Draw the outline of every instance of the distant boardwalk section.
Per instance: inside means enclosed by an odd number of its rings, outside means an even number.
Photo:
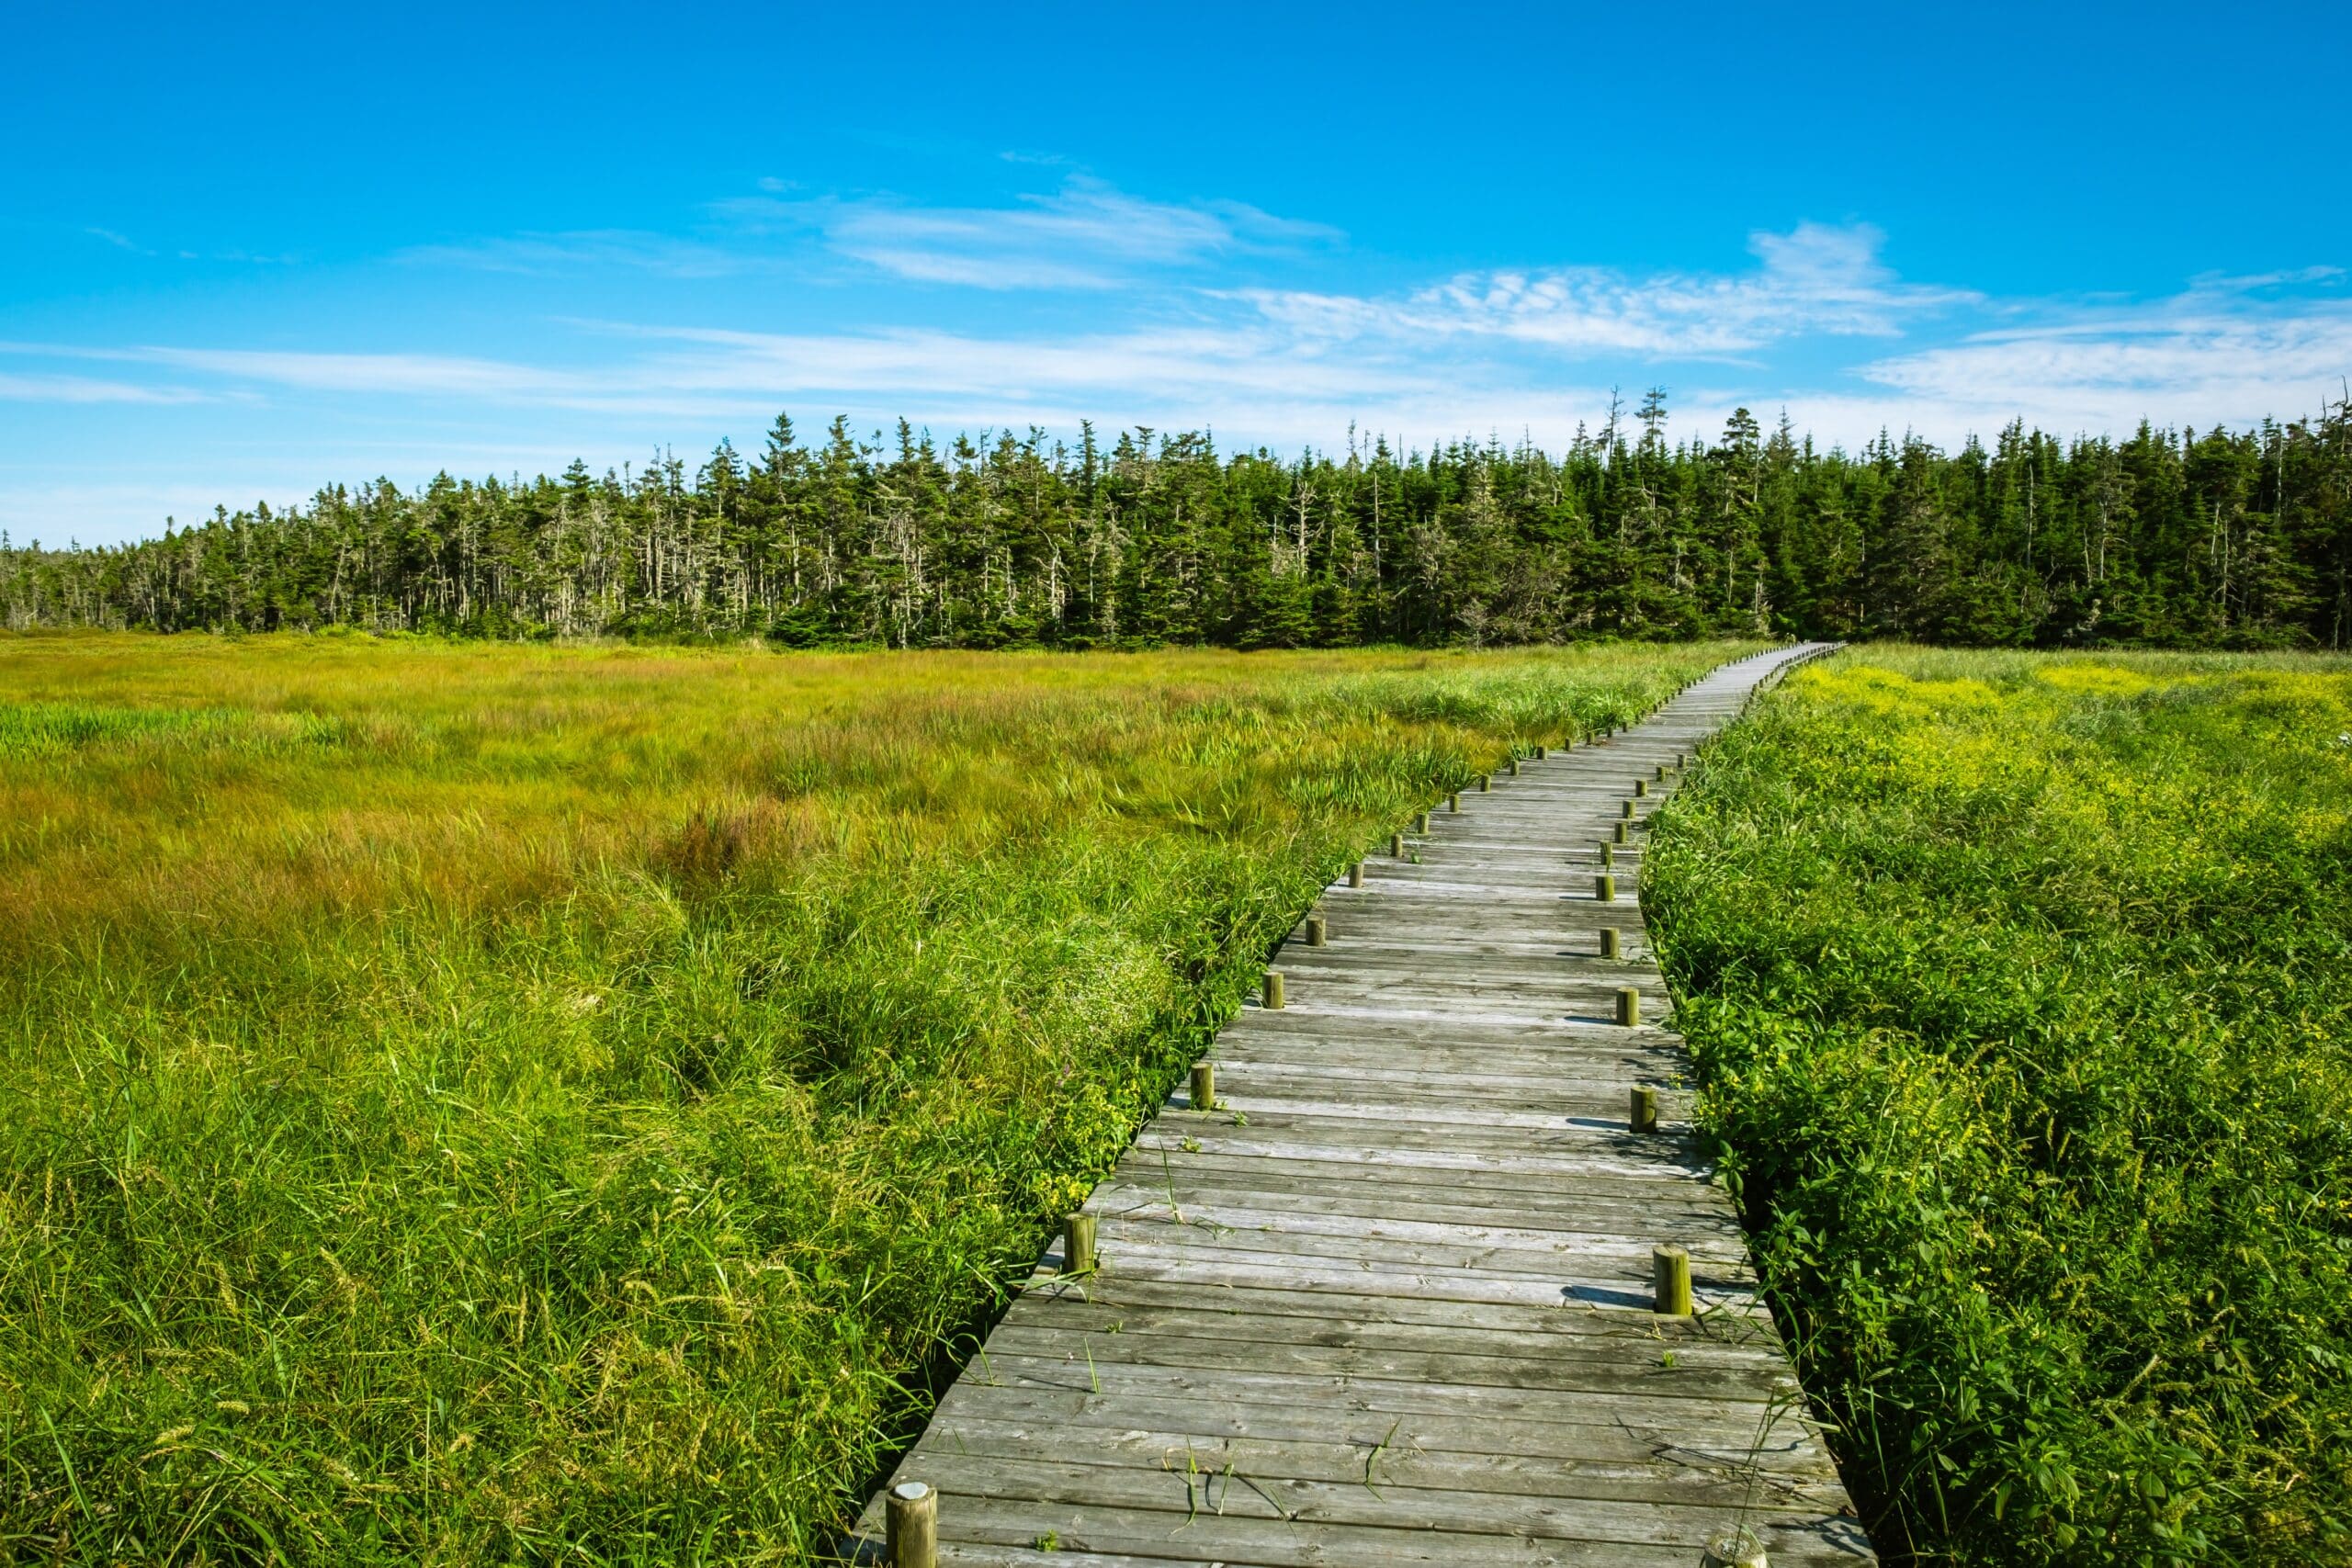
[[[858,1561],[889,1562],[893,1515],[905,1560],[956,1564],[1577,1564],[1602,1568],[1689,1568],[1705,1562],[1852,1565],[1874,1561],[1757,1290],[1735,1210],[1687,1136],[1686,1062],[1634,897],[1647,816],[1758,685],[1820,648],[1779,649],[1716,671],[1631,731],[1521,763],[1435,812],[1332,888],[1278,955],[1261,1003],[1244,1010],[1107,1179],[951,1390],[850,1543]]]

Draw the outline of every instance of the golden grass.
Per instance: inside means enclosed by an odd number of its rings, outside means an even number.
[[[1518,746],[1630,718],[1736,646],[1457,654],[843,655],[99,636],[0,638],[0,1061],[14,1093],[0,1155],[0,1553],[96,1561],[808,1561],[925,1403],[925,1388],[1211,1032],[1315,888],[1413,808]]]

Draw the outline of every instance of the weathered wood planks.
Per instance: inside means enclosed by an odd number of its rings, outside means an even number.
[[[1178,1090],[1088,1202],[1099,1269],[1064,1279],[1058,1244],[956,1383],[892,1479],[937,1489],[938,1562],[973,1565],[1606,1564],[1617,1568],[1697,1564],[1709,1539],[1744,1522],[1781,1565],[1874,1562],[1756,1288],[1736,1215],[1685,1135],[1682,1053],[1634,897],[1645,821],[1680,782],[1656,774],[1734,716],[1758,685],[1815,649],[1795,648],[1723,668],[1631,731],[1504,772],[1364,863],[1362,886],[1335,883],[1319,906],[1326,942],[1310,947],[1304,921],[1278,957],[1281,1007],[1246,1006],[1218,1038],[1213,1106]],[[1651,1312],[1653,1248],[1687,1248],[1697,1315],[1665,1319]],[[879,1495],[845,1549],[857,1561],[886,1561]],[[1593,879],[1630,798],[1637,817],[1611,853],[1619,897],[1599,901]],[[1657,1087],[1657,1133],[1628,1128],[1628,1095],[1635,1084]],[[1642,1025],[1613,1022],[1621,987],[1641,991]],[[1601,929],[1619,931],[1621,957],[1600,957]]]

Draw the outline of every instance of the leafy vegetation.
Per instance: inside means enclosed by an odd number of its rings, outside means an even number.
[[[807,656],[380,641],[46,636],[0,640],[0,1059],[11,1094],[0,1132],[0,1561],[125,1562],[796,1561],[816,1552],[1051,1224],[1114,1158],[1322,881],[1412,807],[1522,743],[1627,720],[1738,646],[1433,655]]]
[[[1938,652],[1886,647],[1851,652],[1802,672],[1720,744],[1667,816],[1644,875],[1704,1085],[1702,1113],[1749,1210],[1761,1267],[1801,1346],[1809,1387],[1843,1426],[1842,1453],[1882,1551],[1964,1563],[2299,1563],[2352,1559],[2352,675],[2341,660],[2137,654],[2101,658]]]
[[[119,549],[0,548],[0,626],[244,629],[337,626],[526,638],[588,635],[920,647],[1319,646],[1536,642],[1585,637],[1888,634],[1987,645],[2139,642],[2178,647],[2352,647],[2352,404],[2282,426],[2062,440],[2016,425],[1954,453],[1883,436],[1851,456],[1736,412],[1716,439],[1669,444],[1663,391],[1556,455],[1490,442],[1406,454],[1377,439],[1284,462],[1263,451],[1222,457],[1204,435],[1124,432],[1105,450],[1089,427],[1075,450],[1031,434],[936,444],[901,423],[895,441],[862,440],[840,419],[813,448],[781,417],[753,461],[723,444],[696,471],[665,454],[639,470],[474,483],[442,476],[413,494],[383,481],[322,490],[306,508],[242,512]]]

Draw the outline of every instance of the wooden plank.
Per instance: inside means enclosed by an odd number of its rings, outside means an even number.
[[[1210,1472],[1237,1472],[1257,1478],[1460,1492],[1470,1494],[1740,1506],[1751,1503],[1771,1512],[1833,1510],[1842,1500],[1835,1486],[1807,1473],[1778,1473],[1759,1464],[1750,1471],[1744,1453],[1710,1451],[1702,1463],[1649,1447],[1623,1457],[1600,1459],[1450,1451],[1431,1446],[1398,1421],[1352,1440],[1288,1439],[1270,1437],[1205,1438],[1190,1429],[1199,1414],[1186,1410],[1180,1425],[1136,1427],[1132,1423],[1098,1427],[1082,1452],[1090,1462],[1153,1465],[1175,1458]],[[939,1423],[943,1442],[973,1458],[1022,1459],[1049,1449],[1060,1441],[1065,1418],[1023,1419],[1011,1414],[967,1419],[943,1411]]]
[[[1873,1561],[1757,1289],[1735,1208],[1678,1124],[1688,1068],[1636,901],[1643,822],[1610,852],[1622,897],[1601,904],[1591,881],[1635,779],[1653,779],[1642,818],[1673,794],[1654,770],[1737,713],[1747,690],[1792,657],[1788,650],[1720,670],[1634,731],[1524,766],[1408,837],[1408,858],[1372,857],[1363,887],[1325,889],[1326,946],[1306,948],[1301,924],[1272,960],[1287,979],[1284,1009],[1245,1006],[1218,1036],[1217,1105],[1195,1110],[1180,1088],[1092,1194],[1097,1269],[1065,1279],[1055,1243],[897,1470],[940,1488],[940,1562],[981,1565],[1580,1564],[1687,1568],[1709,1534],[1745,1516],[1781,1567]],[[1699,1314],[1676,1320],[1651,1312],[1650,1252],[1667,1240],[1689,1250]],[[1663,1089],[1664,1130],[1632,1134],[1625,1099],[1635,1083]],[[853,1559],[879,1560],[878,1495],[844,1545]],[[1643,992],[1643,1025],[1614,1024],[1616,989]],[[1600,960],[1594,931],[1617,929],[1623,957]]]
[[[1122,1168],[1102,1185],[1086,1207],[1100,1215],[1173,1201],[1188,1213],[1194,1202],[1278,1197],[1285,1210],[1298,1213],[1376,1214],[1438,1224],[1490,1223],[1500,1216],[1539,1229],[1562,1222],[1579,1227],[1619,1229],[1645,1224],[1669,1227],[1677,1234],[1741,1235],[1736,1215],[1714,1194],[1652,1194],[1657,1182],[1645,1181],[1614,1189],[1589,1182],[1567,1187],[1549,1183],[1493,1186],[1458,1183],[1399,1183],[1388,1170],[1375,1169],[1336,1176],[1297,1175],[1272,1163],[1216,1160],[1161,1169],[1149,1163]]]
[[[1729,1506],[1477,1495],[1423,1488],[1259,1478],[1205,1471],[1171,1458],[1166,1465],[1116,1469],[1065,1460],[1008,1460],[961,1456],[943,1447],[935,1459],[943,1524],[960,1499],[1021,1498],[1049,1522],[1031,1540],[1046,1533],[1077,1550],[1153,1551],[1178,1561],[1378,1564],[1393,1562],[1623,1563],[1668,1560],[1633,1554],[1644,1549],[1672,1549],[1684,1568],[1710,1535],[1732,1522]],[[1852,1555],[1830,1555],[1785,1528],[1773,1513],[1750,1516],[1770,1540],[1774,1563],[1854,1562]],[[1026,1506],[1011,1509],[1014,1521],[1033,1517]]]
[[[1728,1480],[1745,1490],[1754,1480],[1792,1495],[1826,1493],[1826,1457],[1815,1432],[1788,1409],[1679,1404],[1649,1418],[1617,1401],[1548,1401],[1536,1417],[1503,1421],[1430,1411],[1357,1410],[1335,1419],[1327,1406],[1247,1396],[1212,1400],[1151,1393],[1115,1377],[1114,1393],[1051,1390],[1003,1383],[952,1390],[936,1414],[944,1434],[993,1423],[1023,1423],[1037,1429],[1068,1428],[1083,1449],[1134,1432],[1170,1432],[1211,1452],[1265,1442],[1356,1452],[1360,1465],[1375,1450],[1414,1453],[1437,1461],[1535,1461],[1595,1470],[1611,1466],[1635,1477],[1662,1468],[1696,1483]]]
[[[1572,1389],[1528,1390],[1497,1385],[1437,1383],[1353,1376],[1128,1362],[1114,1365],[1106,1380],[1102,1368],[1057,1357],[1045,1359],[983,1351],[956,1387],[970,1388],[983,1409],[996,1390],[1011,1388],[1113,1398],[1214,1400],[1241,1407],[1286,1409],[1301,1419],[1321,1418],[1351,1430],[1375,1416],[1388,1425],[1398,1416],[1442,1417],[1484,1426],[1490,1446],[1533,1426],[1613,1427],[1631,1432],[1682,1434],[1708,1451],[1750,1445],[1769,1419],[1782,1442],[1796,1443],[1795,1428],[1777,1426],[1792,1407],[1768,1400],[1728,1401],[1698,1395],[1657,1404]]]
[[[1301,1292],[1248,1291],[1204,1296],[1201,1292],[1096,1275],[1080,1289],[1078,1281],[1057,1281],[1035,1290],[1045,1320],[1057,1326],[1097,1332],[1182,1332],[1214,1337],[1232,1335],[1240,1322],[1257,1340],[1431,1348],[1502,1345],[1514,1354],[1611,1357],[1672,1354],[1698,1364],[1777,1363],[1783,1355],[1777,1338],[1744,1320],[1738,1334],[1710,1319],[1641,1323],[1614,1314],[1374,1298],[1344,1318],[1331,1315],[1329,1302]]]

